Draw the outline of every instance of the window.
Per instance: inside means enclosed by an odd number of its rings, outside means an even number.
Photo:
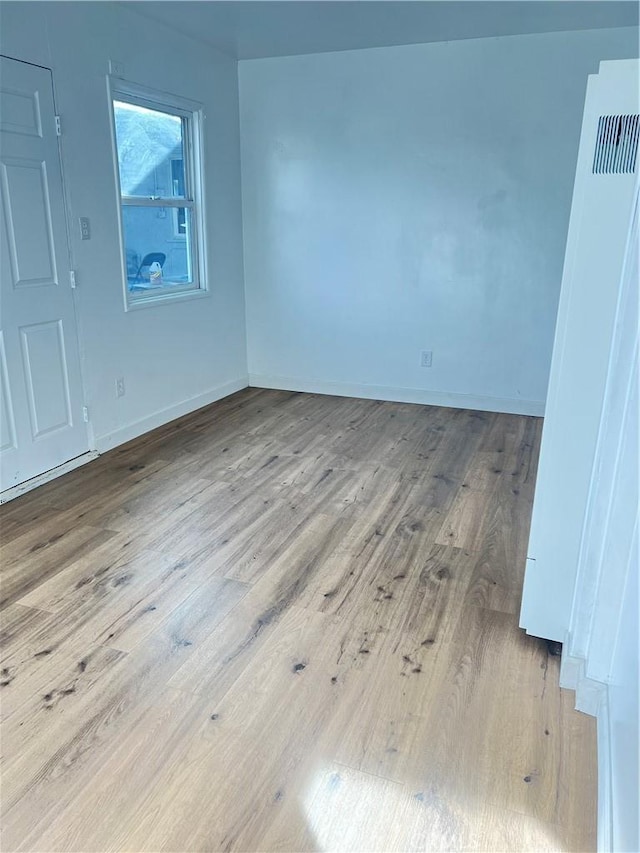
[[[119,80],[112,90],[112,101],[119,186],[127,302],[128,306],[204,291],[203,248],[199,243],[203,235],[201,206],[200,143],[201,116],[197,106],[169,96],[157,96]]]
[[[171,160],[171,170],[173,195],[178,196],[184,195],[184,163],[182,159]],[[174,236],[181,239],[186,237],[186,213],[185,208],[178,207],[173,209]]]

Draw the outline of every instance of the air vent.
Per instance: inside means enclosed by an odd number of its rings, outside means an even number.
[[[599,120],[596,144],[592,170],[593,174],[633,173],[635,169],[638,148],[639,128],[639,115],[628,115],[601,116]]]

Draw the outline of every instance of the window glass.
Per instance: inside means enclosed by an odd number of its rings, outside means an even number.
[[[196,246],[197,200],[193,193],[194,185],[199,186],[200,175],[194,174],[195,163],[189,161],[196,144],[194,115],[185,110],[175,110],[165,105],[149,105],[149,98],[130,97],[120,92],[113,100],[117,162],[121,195],[121,216],[125,254],[126,284],[130,300],[147,300],[173,292],[200,288]]]
[[[179,195],[184,197],[183,119],[179,116],[116,100],[114,106],[118,161],[122,196],[162,197]],[[179,184],[180,192],[175,191]]]
[[[189,244],[186,238],[189,211],[185,208],[174,209],[126,205],[122,211],[124,239],[127,262],[127,279],[128,287],[131,292],[141,292],[168,286],[193,284]],[[174,218],[182,220],[183,234],[176,236]],[[154,264],[160,265],[160,276],[157,269]]]

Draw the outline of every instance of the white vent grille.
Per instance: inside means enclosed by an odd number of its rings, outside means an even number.
[[[592,172],[596,174],[627,173],[633,173],[635,169],[638,148],[639,128],[639,115],[628,115],[601,116],[599,120]]]

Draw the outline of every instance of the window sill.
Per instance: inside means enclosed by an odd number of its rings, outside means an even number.
[[[130,311],[162,305],[171,304],[178,302],[204,298],[210,296],[210,290],[201,288],[199,289],[169,291],[161,293],[156,293],[151,296],[132,297],[128,292],[126,295],[125,311]]]

